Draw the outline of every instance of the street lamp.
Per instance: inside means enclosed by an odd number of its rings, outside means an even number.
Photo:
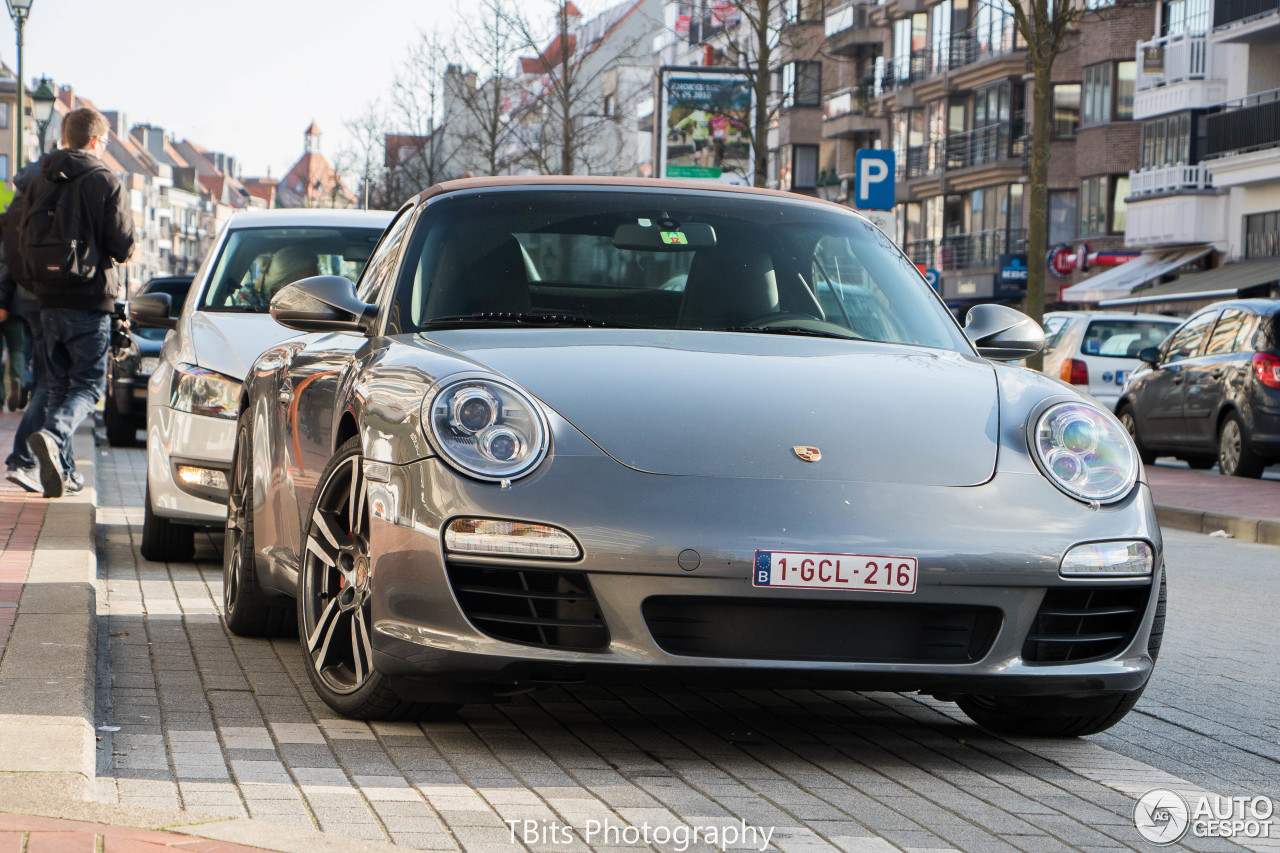
[[[46,141],[46,131],[52,119],[57,98],[57,94],[50,81],[47,77],[42,76],[36,89],[32,94],[33,112],[38,129],[39,148],[40,154],[44,154]]]
[[[24,101],[23,54],[25,22],[30,12],[33,0],[6,0],[8,10],[16,25],[17,43],[17,118],[16,128],[17,132],[16,170],[23,166],[24,137],[23,124],[25,106]]]
[[[839,194],[841,186],[841,181],[834,168],[827,170],[823,170],[817,180],[817,191],[820,198],[830,201],[835,201]]]

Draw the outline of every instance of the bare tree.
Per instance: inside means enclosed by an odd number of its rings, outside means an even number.
[[[360,199],[360,207],[366,209],[377,209],[386,207],[387,201],[379,191],[385,169],[383,165],[387,124],[386,116],[379,102],[375,100],[367,105],[361,113],[343,122],[348,138],[347,142],[335,155],[333,166],[336,173],[351,180]]]
[[[405,156],[396,158],[384,180],[388,191],[397,190],[402,198],[449,177],[457,151],[448,144],[440,131],[445,95],[445,74],[454,49],[442,32],[420,32],[420,37],[401,66],[393,86],[394,108],[388,117],[388,125],[414,140],[413,144],[405,146]]]
[[[507,173],[514,164],[512,142],[516,135],[514,123],[519,120],[521,87],[513,76],[518,52],[522,44],[519,31],[513,24],[511,13],[497,0],[483,0],[470,26],[460,31],[460,41],[469,72],[455,66],[446,72],[446,110],[451,127],[445,128],[451,140],[467,153],[462,157],[471,170],[493,175]]]

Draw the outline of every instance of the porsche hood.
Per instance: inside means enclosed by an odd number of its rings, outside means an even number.
[[[618,462],[640,471],[664,475],[848,481],[955,486],[977,485],[994,475],[998,441],[998,389],[993,367],[975,358],[933,349],[787,336],[701,332],[638,332],[603,330],[499,330],[434,332],[429,339],[519,384],[575,426]]]

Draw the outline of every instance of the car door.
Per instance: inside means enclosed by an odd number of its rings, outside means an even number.
[[[1186,360],[1183,364],[1184,384],[1184,415],[1188,441],[1209,453],[1215,452],[1217,445],[1217,416],[1221,409],[1228,388],[1233,382],[1237,385],[1248,377],[1250,356],[1242,352],[1244,342],[1250,337],[1257,316],[1241,308],[1228,308],[1222,312],[1209,338],[1203,354]]]
[[[1161,358],[1143,385],[1143,392],[1137,411],[1138,427],[1145,443],[1153,449],[1182,445],[1186,440],[1186,429],[1184,417],[1184,362],[1199,355],[1220,309],[1210,309],[1194,316],[1170,336],[1161,349]]]

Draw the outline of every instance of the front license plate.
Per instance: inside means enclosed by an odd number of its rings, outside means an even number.
[[[753,585],[759,587],[846,590],[873,592],[913,593],[916,587],[917,559],[910,557],[877,555],[827,554],[796,552],[774,552],[756,551]]]

